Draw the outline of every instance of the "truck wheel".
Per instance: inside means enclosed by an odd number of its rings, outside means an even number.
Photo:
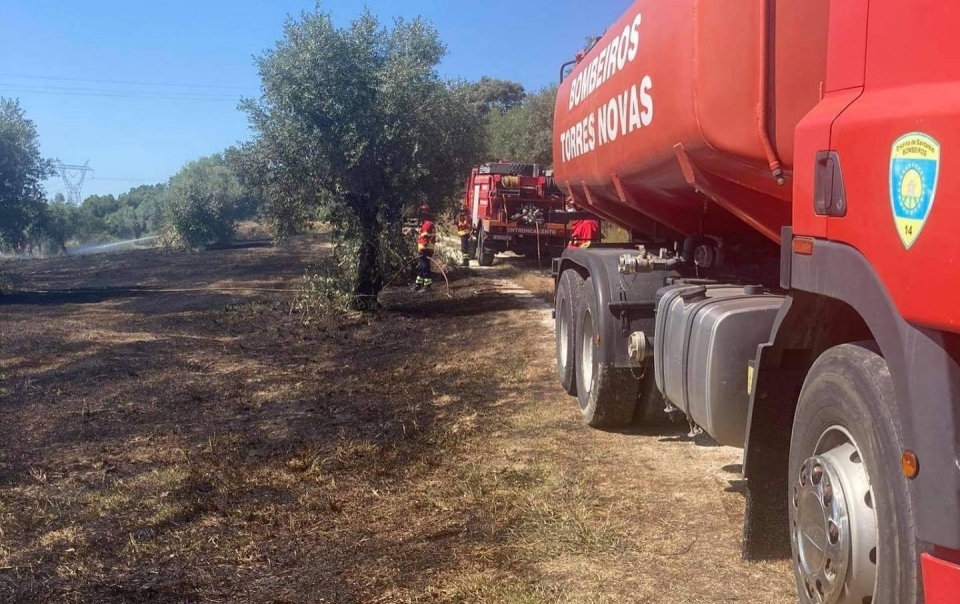
[[[583,277],[574,270],[567,270],[561,275],[557,289],[555,302],[556,306],[555,321],[556,360],[560,382],[563,388],[569,395],[576,395],[577,391],[575,370],[576,328],[576,317],[584,281]]]
[[[631,373],[629,369],[621,369],[599,362],[599,347],[606,344],[600,339],[599,322],[599,310],[592,278],[588,277],[584,283],[578,308],[575,333],[577,345],[575,350],[576,384],[578,403],[584,419],[589,426],[597,428],[615,428],[627,425],[631,422],[636,406],[640,383]]]
[[[488,267],[492,266],[494,262],[494,252],[488,248],[487,235],[481,228],[478,233],[477,254],[477,258],[479,266]]]
[[[894,389],[887,364],[870,344],[847,344],[828,349],[814,364],[803,385],[792,429],[788,481],[788,505],[794,570],[801,602],[813,604],[913,603],[917,602],[917,556],[914,538],[915,523],[906,480],[899,467],[903,445],[896,416]]]

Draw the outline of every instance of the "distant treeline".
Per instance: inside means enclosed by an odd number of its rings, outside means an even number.
[[[257,215],[280,239],[319,219],[331,223],[337,248],[344,250],[344,283],[351,283],[358,307],[375,308],[378,292],[409,262],[409,238],[402,233],[403,219],[415,215],[419,205],[427,203],[439,214],[458,205],[471,165],[498,159],[553,166],[552,126],[556,85],[532,93],[516,82],[486,77],[474,82],[445,79],[437,70],[447,50],[434,25],[421,19],[382,22],[368,11],[346,26],[338,27],[330,14],[317,9],[287,23],[278,45],[254,59],[261,79],[261,96],[244,100],[239,108],[248,118],[252,139],[224,152],[189,162],[166,183],[134,188],[121,196],[90,196],[77,207],[46,197],[40,183],[53,174],[51,161],[42,157],[35,127],[15,100],[0,100],[0,247],[8,250],[26,238],[63,250],[71,242],[130,239],[156,234],[164,245],[198,248],[232,237],[238,220]],[[543,65],[544,72],[553,74],[557,65]]]

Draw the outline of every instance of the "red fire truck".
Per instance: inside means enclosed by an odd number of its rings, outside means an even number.
[[[568,250],[556,262],[556,351],[560,381],[577,399],[585,422],[608,428],[660,410],[685,417],[693,432],[705,431],[721,444],[742,447],[747,494],[743,550],[751,558],[782,556],[791,560],[801,602],[813,604],[943,604],[960,602],[960,305],[954,297],[960,274],[960,2],[928,0],[638,0],[561,82],[556,102],[554,137],[557,184],[579,205],[632,231],[633,243],[621,249]]]
[[[472,169],[467,183],[464,202],[476,237],[476,257],[480,266],[492,266],[496,253],[510,251],[523,255],[540,255],[545,258],[560,254],[565,244],[568,230],[567,223],[556,220],[565,210],[564,196],[555,185],[552,177],[546,174],[539,165],[499,162],[483,164]]]

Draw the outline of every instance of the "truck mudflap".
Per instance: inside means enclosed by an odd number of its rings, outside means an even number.
[[[793,418],[774,413],[775,406],[757,398],[760,389],[769,401],[795,400],[802,382],[802,368],[786,355],[791,349],[816,348],[823,342],[812,341],[784,343],[801,335],[810,320],[823,321],[817,300],[832,301],[849,311],[849,316],[865,326],[888,365],[895,390],[898,418],[905,448],[915,453],[922,469],[909,486],[922,551],[929,551],[933,545],[960,551],[960,393],[960,335],[912,325],[903,318],[867,259],[852,246],[816,239],[812,249],[799,254],[791,250],[792,232],[788,227],[784,231],[784,277],[793,292],[774,327],[771,344],[760,346],[750,410],[750,424],[744,460],[744,473],[750,485],[754,474],[768,476],[785,448],[767,436],[780,434]],[[820,333],[840,331],[845,325],[836,325]],[[752,486],[762,496],[765,487],[759,483]]]
[[[921,559],[921,567],[926,604],[956,604],[960,599],[960,566],[935,557],[929,554],[922,554]]]

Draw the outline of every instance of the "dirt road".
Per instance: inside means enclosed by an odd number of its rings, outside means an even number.
[[[795,594],[787,563],[747,564],[738,558],[743,498],[739,492],[738,451],[692,445],[682,431],[607,433],[587,429],[554,378],[552,325],[544,302],[518,289],[509,267],[455,276],[450,295],[388,291],[379,316],[305,322],[291,310],[290,294],[272,291],[290,287],[323,252],[319,243],[308,240],[287,248],[253,247],[188,255],[141,252],[27,263],[22,288],[51,292],[0,302],[0,602],[505,602],[793,603]]]

